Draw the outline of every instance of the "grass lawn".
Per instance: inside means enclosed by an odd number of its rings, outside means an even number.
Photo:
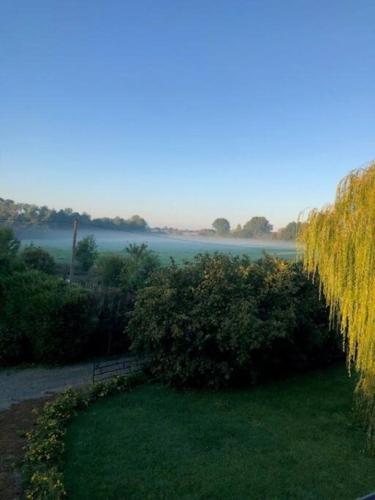
[[[96,404],[74,420],[67,435],[66,480],[69,496],[74,499],[259,499],[266,500],[285,499],[354,499],[375,490],[375,461],[361,452],[364,442],[364,434],[354,422],[351,410],[353,381],[348,380],[344,367],[335,368],[249,389],[215,392],[177,392],[160,385],[144,385],[129,393]]]

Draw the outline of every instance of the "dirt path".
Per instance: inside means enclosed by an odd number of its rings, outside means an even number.
[[[77,386],[86,384],[91,382],[92,372],[92,363],[86,363],[84,364],[72,365],[56,368],[35,368],[0,370],[0,412],[9,408],[13,404],[32,399],[36,399],[60,392],[69,386]]]
[[[4,411],[0,412],[0,496],[1,500],[12,500],[21,498],[22,493],[21,484],[21,478],[19,470],[23,457],[23,448],[26,443],[25,435],[32,427],[35,420],[35,416],[32,411],[35,408],[40,409],[46,401],[53,398],[50,396],[38,400],[24,401],[22,403],[14,405],[10,408]]]
[[[69,386],[80,386],[91,382],[92,372],[92,363],[78,364],[56,368],[35,368],[0,370],[0,496],[1,500],[12,500],[21,498],[21,485],[20,474],[18,470],[23,458],[23,448],[25,444],[25,435],[32,427],[35,420],[35,416],[32,411],[33,408],[41,408],[46,401],[52,399],[54,394],[60,392]]]
[[[36,417],[31,410],[41,408],[47,400],[53,399],[54,395],[69,387],[86,385],[92,382],[93,363],[85,363],[54,368],[42,368],[38,367],[22,369],[6,369],[0,370],[0,500],[12,500],[21,498],[21,485],[19,467],[23,458],[23,448],[25,444],[25,435],[27,431],[31,430]]]

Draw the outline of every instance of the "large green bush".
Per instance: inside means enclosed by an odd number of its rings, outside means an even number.
[[[172,265],[159,271],[151,280],[148,286],[139,292],[129,326],[129,332],[133,342],[133,349],[150,353],[152,372],[166,382],[178,386],[221,386],[236,382],[248,383],[283,371],[311,366],[327,361],[338,352],[336,336],[328,331],[327,312],[319,300],[318,291],[306,278],[299,264],[268,257],[255,262],[245,257],[234,257],[218,254],[198,256],[195,260],[180,267]]]
[[[35,270],[15,271],[2,278],[2,301],[0,305],[0,363],[27,361],[48,362],[69,362],[80,358],[88,353],[94,330],[96,318],[93,299],[88,291],[77,285],[69,284],[60,279]]]

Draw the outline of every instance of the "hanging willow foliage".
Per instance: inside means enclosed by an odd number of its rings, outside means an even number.
[[[330,308],[331,321],[337,321],[343,336],[349,370],[353,365],[360,375],[357,391],[359,405],[366,414],[370,447],[375,451],[375,161],[366,168],[353,171],[338,184],[335,203],[320,210],[311,211],[299,235],[299,241],[303,249],[303,257],[305,269],[314,278],[319,279],[320,287]]]

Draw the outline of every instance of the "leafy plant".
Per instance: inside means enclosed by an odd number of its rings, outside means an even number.
[[[139,245],[131,244],[126,250],[127,255],[124,260],[124,265],[121,274],[121,286],[124,290],[133,294],[146,285],[148,280],[155,271],[160,268],[160,261],[158,255],[152,251],[144,244]]]
[[[132,349],[150,353],[152,372],[166,382],[178,386],[221,386],[236,382],[254,382],[259,379],[292,369],[301,369],[321,363],[337,352],[336,336],[328,334],[328,317],[326,309],[319,301],[317,290],[302,272],[301,265],[270,257],[254,262],[246,258],[217,254],[213,255],[202,255],[180,267],[173,264],[153,275],[148,286],[139,292],[129,325],[129,333],[133,341]]]
[[[98,255],[98,251],[96,241],[94,235],[89,235],[84,238],[78,242],[77,246],[76,257],[79,263],[82,270],[86,272],[92,267],[96,260]]]
[[[93,299],[90,292],[75,284],[71,285],[60,279],[35,270],[17,271],[4,278],[2,282],[4,287],[3,299],[0,305],[0,344],[9,344],[4,353],[8,352],[8,362],[15,361],[14,354],[18,352],[19,361],[56,362],[68,362],[79,358],[88,352],[90,343],[94,330],[96,316]]]
[[[98,258],[95,268],[95,275],[100,283],[105,286],[119,287],[121,283],[121,274],[126,262],[126,257],[119,255],[103,255]]]
[[[335,203],[323,209],[311,211],[300,235],[300,242],[303,246],[304,256],[304,265],[311,278],[319,280],[321,290],[331,311],[331,321],[338,324],[343,335],[349,369],[353,365],[361,376],[357,388],[357,394],[362,400],[359,404],[363,411],[367,421],[370,447],[375,454],[375,301],[374,296],[375,274],[375,161],[366,168],[352,172],[339,183]]]
[[[12,228],[6,226],[4,227],[0,227],[0,256],[6,256],[10,257],[16,255],[18,251],[20,246],[20,242],[15,236]]]
[[[37,247],[31,244],[27,246],[22,250],[21,254],[21,258],[27,268],[32,269],[38,270],[49,274],[53,274],[56,268],[56,264],[53,258],[47,251],[40,247]]]

